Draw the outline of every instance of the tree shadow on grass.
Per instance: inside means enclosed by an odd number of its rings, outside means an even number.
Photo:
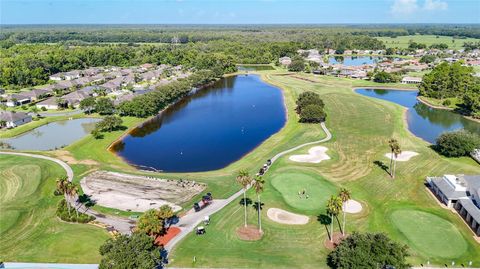
[[[251,199],[247,197],[246,199],[242,198],[240,199],[239,203],[241,206],[245,206],[245,202],[247,206],[251,205],[253,203]]]
[[[259,208],[259,203],[257,202],[256,201],[253,205],[254,208],[257,212]],[[260,204],[260,210],[263,210],[263,208],[265,204],[262,202]]]
[[[384,163],[381,161],[377,160],[373,162],[373,163],[383,170],[388,174],[390,174],[389,171],[389,167]]]
[[[328,225],[330,225],[332,221],[332,218],[330,216],[323,214],[321,214],[317,216],[317,221],[321,223],[320,224],[324,225],[326,231],[330,239],[332,236],[329,229],[328,230]]]
[[[91,199],[91,195],[83,194],[78,197],[78,202],[79,202],[89,208],[90,207],[94,206],[96,203],[96,201]]]

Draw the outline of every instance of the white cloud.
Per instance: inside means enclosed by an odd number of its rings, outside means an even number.
[[[401,17],[406,16],[410,16],[420,11],[430,11],[447,10],[448,6],[447,2],[443,0],[425,0],[422,5],[416,0],[393,0],[393,3],[390,9],[391,13],[395,16]]]
[[[392,14],[397,15],[409,15],[415,13],[419,8],[418,3],[417,5],[417,0],[394,0],[392,7],[391,5],[391,10]]]
[[[431,11],[438,10],[445,10],[448,8],[448,4],[444,1],[438,0],[425,0],[425,2],[423,8],[423,9]]]

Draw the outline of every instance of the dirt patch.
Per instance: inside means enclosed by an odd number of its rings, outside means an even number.
[[[275,208],[269,208],[267,212],[267,214],[268,218],[275,222],[283,224],[294,225],[304,225],[308,223],[309,219],[310,218],[306,216],[293,213],[281,209]]]
[[[256,226],[248,225],[247,226],[247,227],[244,226],[237,228],[236,232],[238,237],[242,240],[249,241],[255,241],[261,239],[263,233],[259,232],[258,228]]]
[[[92,200],[102,206],[126,211],[143,212],[150,209],[157,208],[163,205],[168,205],[172,207],[175,212],[182,208],[177,205],[188,201],[201,192],[206,188],[205,184],[193,181],[183,180],[160,179],[146,176],[142,176],[103,171],[97,171],[81,179],[81,186],[85,194],[90,195]]]
[[[342,240],[348,236],[348,234],[347,233],[344,237],[341,232],[337,232],[333,234],[333,241],[330,241],[330,237],[329,239],[328,235],[324,243],[324,246],[328,249],[332,250],[339,245]]]
[[[289,157],[290,160],[296,162],[318,163],[322,162],[321,161],[330,159],[330,157],[326,154],[327,148],[323,146],[316,146],[311,148],[310,148],[308,152],[310,154],[302,155],[293,155]]]
[[[156,238],[154,243],[159,246],[161,245],[165,246],[168,242],[181,232],[181,229],[177,227],[170,227],[165,235],[161,236],[159,236]]]
[[[70,152],[63,150],[58,150],[54,152],[54,153],[58,159],[60,159],[70,164],[75,164],[94,165],[98,165],[99,163],[93,160],[89,160],[89,159],[79,161],[74,158],[71,154]]]

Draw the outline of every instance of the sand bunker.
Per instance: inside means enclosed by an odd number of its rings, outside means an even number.
[[[163,205],[170,205],[174,211],[182,209],[177,205],[188,201],[205,189],[206,185],[197,183],[193,181],[179,180],[159,179],[145,176],[141,176],[102,171],[97,171],[85,177],[81,180],[81,186],[85,194],[90,195],[92,200],[99,205],[106,207],[127,211],[143,212],[150,209],[157,208]]]
[[[275,208],[269,208],[267,212],[267,216],[273,221],[277,222],[277,223],[293,225],[303,225],[308,223],[309,219],[310,218],[306,216],[293,213],[281,209]]]
[[[357,201],[351,199],[347,201],[346,201],[344,205],[344,211],[347,213],[353,214],[358,213],[362,211],[362,205]]]
[[[290,160],[296,162],[320,163],[321,161],[330,159],[330,157],[325,152],[329,149],[328,148],[321,146],[316,146],[309,149],[309,154],[305,155],[293,155],[289,157]]]
[[[404,161],[408,161],[413,157],[419,155],[417,152],[409,151],[403,151],[402,153],[397,156],[396,160],[404,162]],[[392,153],[388,153],[384,155],[389,159],[393,158],[392,157]]]

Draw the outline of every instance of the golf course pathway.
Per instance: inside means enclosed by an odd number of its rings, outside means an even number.
[[[194,212],[181,217],[178,223],[173,226],[180,227],[181,232],[171,240],[167,244],[165,247],[167,251],[171,251],[175,245],[181,240],[188,234],[193,231],[195,227],[201,223],[204,220],[205,216],[209,216],[217,212],[226,206],[231,202],[235,200],[243,194],[243,189],[237,192],[228,198],[224,200],[216,200],[210,205],[204,209],[198,212]],[[325,133],[326,137],[320,140],[306,143],[302,144],[290,149],[286,150],[275,155],[271,160],[272,164],[281,157],[289,153],[299,149],[306,146],[325,142],[329,141],[332,137],[331,133],[326,126],[322,121],[321,126]],[[248,186],[248,190],[249,188],[252,186]]]
[[[111,226],[121,233],[128,234],[130,233],[130,227],[134,226],[135,222],[126,218],[122,218],[113,216],[107,216],[90,209],[82,204],[78,208],[76,203],[72,201],[72,206],[77,207],[77,210],[84,213],[95,217],[97,221],[106,225]],[[72,182],[74,175],[73,171],[70,166],[66,163],[58,159],[41,155],[26,153],[16,152],[12,152],[0,151],[0,154],[9,155],[14,155],[42,159],[54,162],[61,166],[66,172],[68,181]]]

